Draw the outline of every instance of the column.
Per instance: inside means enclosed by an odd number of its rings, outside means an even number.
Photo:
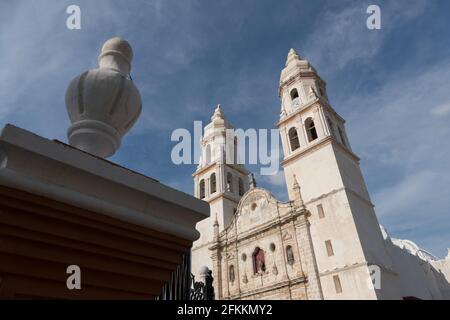
[[[331,132],[331,128],[329,128],[328,123],[326,120],[326,116],[325,115],[322,107],[319,107],[319,109],[321,120],[323,124],[325,134],[328,135],[332,136]]]
[[[198,176],[195,176],[194,185],[194,195],[196,198],[200,198],[199,189],[199,181]]]
[[[289,139],[288,139],[286,127],[284,125],[280,130],[280,135],[282,142],[283,150],[285,150],[285,157],[287,157],[289,155],[290,151]]]
[[[300,142],[301,147],[302,147],[306,146],[308,142],[306,138],[306,131],[304,125],[303,119],[300,117],[298,117],[297,120],[297,130]]]
[[[310,231],[310,224],[306,217],[307,211],[303,209],[303,211],[297,218],[295,222],[295,226],[299,250],[301,255],[301,262],[303,270],[306,274],[308,280],[307,289],[307,295],[308,299],[315,300],[323,300],[323,295],[321,285],[315,257]]]
[[[317,133],[319,138],[324,136],[325,134],[324,129],[324,125],[321,117],[320,114],[319,108],[316,108],[313,113],[314,113],[314,122]]]
[[[222,272],[221,259],[221,255],[219,249],[219,245],[217,242],[214,247],[213,252],[211,255],[212,263],[213,264],[212,268],[214,281],[213,280],[213,285],[215,293],[215,298],[219,300],[223,297],[222,290]]]

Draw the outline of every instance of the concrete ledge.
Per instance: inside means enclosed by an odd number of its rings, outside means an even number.
[[[164,185],[153,179],[77,149],[61,142],[49,140],[12,125],[6,125],[0,134],[0,185],[15,188],[104,214],[128,222],[164,232],[193,241],[199,237],[199,233],[195,229],[195,224],[209,216],[209,204],[194,197]]]

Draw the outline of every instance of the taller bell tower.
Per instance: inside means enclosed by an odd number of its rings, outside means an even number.
[[[214,112],[210,122],[204,129],[204,134],[200,142],[201,148],[201,155],[199,165],[193,175],[195,188],[195,196],[206,201],[210,204],[210,217],[198,223],[196,227],[200,234],[200,238],[193,244],[192,253],[192,274],[197,275],[200,269],[205,266],[212,270],[211,254],[209,247],[214,239],[214,233],[215,225],[217,225],[220,231],[229,226],[233,219],[238,205],[241,198],[249,188],[249,172],[242,164],[238,164],[237,158],[238,154],[238,142],[233,133],[227,135],[227,129],[234,129],[225,117],[220,105],[218,105]]]
[[[281,108],[280,119],[278,123],[284,152],[283,166],[290,200],[295,200],[295,192],[292,188],[296,176],[300,183],[305,204],[310,213],[311,235],[324,299],[396,299],[401,297],[394,287],[398,277],[392,270],[392,263],[388,255],[376,215],[359,166],[359,159],[352,151],[345,129],[345,121],[331,106],[328,99],[326,84],[307,60],[301,58],[293,48],[288,54],[285,68],[281,72],[279,95],[281,99]],[[373,287],[370,280],[380,276],[382,286],[378,289],[379,281]]]

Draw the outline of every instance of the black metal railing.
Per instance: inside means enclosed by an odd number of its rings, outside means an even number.
[[[212,272],[208,270],[208,274],[203,278],[205,278],[205,282],[199,281],[201,282],[196,282],[195,279],[194,275],[191,275],[192,281],[192,286],[190,289],[190,300],[214,300],[215,296],[214,292]]]
[[[214,300],[214,293],[212,272],[209,269],[204,276],[204,281],[196,282],[194,276],[191,272],[190,257],[190,253],[188,253],[183,256],[182,262],[172,274],[169,282],[165,284],[162,290],[162,294],[156,300]]]

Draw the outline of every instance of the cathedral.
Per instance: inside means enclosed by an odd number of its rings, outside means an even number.
[[[410,241],[391,238],[379,223],[359,166],[359,158],[352,150],[345,129],[345,121],[329,103],[326,85],[312,65],[292,48],[288,54],[285,67],[281,73],[279,88],[281,103],[280,117],[277,124],[281,137],[284,156],[282,162],[289,199],[288,203],[279,201],[267,190],[258,187],[253,177],[243,164],[230,163],[225,155],[240,142],[236,138],[233,143],[227,143],[226,129],[234,129],[219,106],[206,127],[201,142],[201,158],[194,174],[195,196],[210,204],[210,216],[196,224],[201,237],[192,246],[192,273],[198,276],[208,270],[212,270],[216,299],[450,299],[450,254],[442,261]]]

